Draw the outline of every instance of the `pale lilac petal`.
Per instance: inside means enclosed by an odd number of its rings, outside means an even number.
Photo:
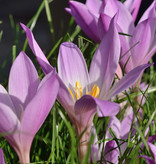
[[[20,128],[20,122],[16,114],[17,112],[12,102],[10,97],[6,91],[3,86],[0,85],[0,121],[0,131],[8,141],[15,149],[16,145],[17,147],[16,142],[18,143],[19,141],[18,135]],[[19,112],[18,114],[20,114]]]
[[[20,24],[26,33],[26,34],[28,41],[29,45],[35,56],[36,56],[39,63],[44,73],[46,74],[52,71],[53,69],[53,68],[50,64],[42,51],[34,38],[34,37],[30,29],[25,26],[25,25],[21,23],[22,24]]]
[[[86,34],[96,42],[99,42],[100,40],[100,38],[98,36],[97,23],[97,19],[89,10],[87,6],[79,2],[73,1],[69,1],[69,5],[71,10],[71,14],[74,18],[76,22],[82,29]]]
[[[129,134],[133,119],[133,114],[131,114],[127,116],[122,120],[121,125],[121,129],[120,136],[123,137]]]
[[[73,124],[75,120],[74,121],[75,117],[74,106],[75,103],[68,89],[60,78],[58,76],[58,78],[60,85],[58,93],[57,98],[60,103],[64,108],[68,114],[69,117]]]
[[[111,117],[108,125],[105,137],[108,138],[112,138],[112,137],[109,131],[109,128],[111,128],[115,134],[117,138],[120,138],[120,133],[121,125],[119,120],[114,116],[115,117]]]
[[[146,21],[141,22],[136,28],[134,31],[133,36],[130,41],[130,47],[132,46],[139,41],[138,45],[133,48],[132,48],[131,52],[132,56],[131,55],[130,61],[131,59],[133,63],[133,67],[131,69],[135,68],[135,67],[140,65],[141,64],[145,64],[141,62],[144,60],[144,59],[149,49],[151,42],[151,30],[149,22],[149,20],[144,20]]]
[[[112,141],[107,142],[105,147],[104,154],[104,159],[107,161],[111,162],[115,164],[119,163],[118,162],[119,151],[116,143],[113,139]]]
[[[100,93],[99,98],[105,99],[104,98],[104,96],[108,94],[107,93],[109,90],[112,84],[115,74],[119,60],[120,52],[120,42],[118,33],[116,27],[115,28],[116,22],[117,17],[114,17],[111,22],[110,28],[108,32],[107,32],[99,46],[94,55],[92,60],[89,73],[90,77],[91,83],[98,85],[100,89]]]
[[[134,29],[134,24],[133,19],[130,13],[126,7],[120,2],[115,0],[108,0],[106,3],[104,10],[104,13],[109,16],[112,17],[119,11],[119,17],[117,23],[118,21],[118,25],[119,25],[123,32],[124,33],[128,34],[132,34],[132,33]]]
[[[4,156],[3,151],[4,150],[0,149],[0,162],[1,164],[5,164]]]
[[[103,117],[114,116],[119,112],[120,108],[119,104],[113,102],[97,99],[95,97],[94,101],[95,99],[98,109],[98,117]]]
[[[59,87],[59,83],[56,77],[56,73],[52,72],[45,76],[44,78],[40,84],[37,92],[33,99],[30,102],[27,106],[24,112],[24,113],[21,124],[22,129],[21,130],[21,141],[24,148],[24,149],[29,151],[30,149],[31,144],[34,137],[34,136],[41,126],[45,120],[51,109],[55,101],[58,91]]]
[[[124,3],[124,5],[128,8],[131,13],[133,17],[134,22],[135,21],[137,17],[141,3],[141,0],[126,0]]]
[[[9,78],[9,87],[8,85],[10,95],[18,98],[21,102],[23,107],[32,99],[36,92],[37,88],[39,84],[39,79],[38,74],[33,64],[29,58],[28,58],[24,52],[21,52],[17,57],[14,62],[11,68]],[[14,105],[17,105],[15,101]]]
[[[86,127],[91,127],[91,126],[93,119],[94,116],[97,110],[97,106],[95,101],[93,97],[92,99],[92,97],[88,95],[84,95],[84,96],[77,101],[76,101],[74,109],[75,111],[75,115],[78,122],[79,126],[81,125],[81,127],[83,127],[84,130]]]
[[[108,95],[106,96],[108,96],[107,99],[109,99],[114,96],[123,91],[129,87],[131,87],[137,80],[145,69],[152,65],[153,64],[144,64],[142,65],[137,67],[124,76],[123,78],[112,87]]]
[[[76,82],[78,81],[81,83],[82,87],[83,88],[84,88],[88,85],[89,81],[89,77],[86,63],[82,54],[78,47],[74,44],[70,42],[66,42],[61,44],[58,57],[58,74],[59,76],[69,89],[70,86],[75,87]]]
[[[156,1],[154,0],[153,2],[144,13],[139,22],[139,23],[147,19],[151,16],[151,12],[154,12],[152,10],[154,9],[155,11],[156,5]]]
[[[103,3],[99,0],[98,1],[92,0],[87,0],[86,3],[86,5],[90,11],[91,12],[97,16],[99,15],[102,4]]]
[[[91,147],[91,158],[92,162],[99,161],[100,159],[101,153],[101,149],[99,147],[98,142],[97,144],[98,140],[95,127],[92,127],[92,134],[95,136],[94,141]]]

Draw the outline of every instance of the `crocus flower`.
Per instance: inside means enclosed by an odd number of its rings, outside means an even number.
[[[3,151],[4,150],[0,149],[0,162],[1,164],[5,164],[4,156]]]
[[[122,58],[120,63],[123,70],[124,66],[125,68],[125,72],[128,72],[139,65],[148,63],[151,58],[156,51],[156,14],[155,7],[156,3],[154,2],[153,2],[150,7],[145,13],[139,23],[136,27],[132,33],[132,37],[128,37],[127,39],[122,38],[122,51],[121,56],[125,54],[128,50],[129,52],[124,57],[120,57]],[[135,47],[132,46],[136,45],[135,46]],[[126,68],[125,66],[126,64]]]
[[[115,103],[108,101],[109,99],[130,86],[134,83],[145,68],[149,67],[149,65],[143,65],[138,67],[130,72],[117,83],[113,87],[112,85],[117,67],[119,59],[120,53],[120,42],[118,33],[116,27],[116,17],[114,17],[112,21],[108,32],[103,39],[95,53],[91,63],[90,69],[88,74],[87,66],[84,58],[81,52],[78,47],[74,44],[69,42],[62,43],[60,47],[58,58],[58,76],[60,80],[60,87],[57,99],[62,105],[65,109],[75,127],[78,136],[85,130],[86,130],[80,141],[79,148],[79,156],[81,161],[86,152],[90,134],[90,130],[92,123],[93,118],[95,113],[97,112],[99,117],[109,116],[113,116],[117,114],[119,110],[119,105]],[[32,33],[25,25],[21,24],[26,33],[29,45],[36,57],[44,72],[47,73],[53,69],[36,42]]]
[[[66,8],[66,11],[70,13],[74,18],[76,22],[81,28],[85,34],[89,36],[90,38],[96,42],[100,42],[101,39],[102,41],[103,36],[106,32],[108,30],[109,24],[110,21],[117,12],[119,12],[119,17],[117,22],[123,33],[129,34],[133,31],[134,27],[134,23],[133,18],[129,10],[128,11],[129,4],[125,4],[128,6],[126,7],[120,2],[116,0],[102,0],[104,1],[96,0],[86,0],[86,4],[81,3],[76,1],[69,1],[69,7],[71,8]],[[138,6],[134,6],[136,7],[132,7],[132,9],[136,8],[135,13],[136,13]],[[103,27],[101,27],[101,21],[104,21]],[[103,31],[103,35],[101,35],[101,31]]]
[[[59,84],[58,80],[57,80],[55,72],[52,72],[45,76],[41,82],[40,81],[36,70],[33,64],[29,58],[28,58],[24,52],[21,52],[17,57],[12,65],[9,77],[8,93],[2,85],[0,85],[0,133],[3,134],[6,139],[11,145],[14,149],[19,157],[20,163],[30,163],[29,155],[32,142],[35,135],[43,123],[51,109],[56,98],[58,92]]]

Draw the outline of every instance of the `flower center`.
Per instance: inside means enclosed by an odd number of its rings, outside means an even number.
[[[81,83],[78,81],[77,80],[74,88],[73,86],[73,92],[69,87],[69,91],[73,99],[76,98],[76,100],[80,99],[82,96],[82,90]],[[100,91],[99,87],[95,84],[94,84],[90,92],[86,92],[87,95],[90,95],[96,98],[98,98]]]

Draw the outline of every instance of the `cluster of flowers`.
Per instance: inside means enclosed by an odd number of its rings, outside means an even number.
[[[56,99],[59,101],[66,111],[71,121],[75,128],[77,136],[83,134],[80,140],[78,151],[80,163],[86,154],[91,132],[97,135],[93,125],[93,120],[95,113],[100,117],[110,117],[108,128],[111,127],[118,139],[127,139],[133,119],[133,112],[129,110],[121,122],[115,117],[120,110],[120,104],[113,102],[115,96],[130,87],[135,88],[136,85],[141,88],[141,78],[144,70],[150,66],[148,63],[152,56],[156,51],[156,4],[155,0],[145,12],[136,26],[134,25],[138,12],[140,6],[141,0],[128,0],[124,3],[114,0],[87,0],[85,4],[74,1],[69,1],[70,8],[66,9],[75,19],[77,23],[88,36],[94,41],[100,43],[93,57],[89,71],[83,55],[78,47],[74,44],[70,42],[65,42],[60,45],[58,57],[58,73],[50,64],[37,43],[30,29],[21,23],[22,27],[26,33],[29,45],[37,59],[45,75],[41,82],[40,81],[35,67],[27,55],[23,51],[18,55],[12,66],[9,77],[8,93],[2,85],[0,85],[0,131],[15,150],[19,157],[20,163],[30,163],[30,150],[33,139],[35,135],[43,123],[51,109]],[[106,142],[103,153],[106,154],[103,160],[118,164],[119,151],[115,141],[111,140]],[[101,159],[101,147],[97,143],[97,137],[96,136],[91,151],[91,161],[97,161]],[[150,163],[156,163],[156,147],[152,143],[156,138],[156,136],[151,136],[148,141],[149,148],[152,151],[153,157],[142,156]],[[125,151],[126,143],[121,145],[122,153]],[[106,132],[106,138],[112,138],[108,130]],[[2,163],[5,163],[1,152],[0,158]],[[114,78],[117,73],[119,79],[114,82]],[[140,97],[136,100],[140,103]],[[122,74],[124,69],[125,75]]]

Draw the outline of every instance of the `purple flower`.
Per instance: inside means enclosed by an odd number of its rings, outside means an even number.
[[[142,64],[144,64],[148,63],[151,58],[156,51],[156,14],[155,7],[156,3],[154,1],[149,8],[144,14],[141,19],[139,23],[136,27],[132,32],[132,37],[126,37],[128,38],[122,37],[121,40],[122,47],[121,58],[122,58],[120,63],[123,70],[124,66],[125,68],[125,72],[129,72],[130,71],[134,68]],[[129,51],[124,57],[123,55],[128,51]],[[126,64],[126,68],[125,66]]]
[[[115,117],[111,117],[106,133],[105,139],[111,139],[112,137],[108,130],[110,128],[112,129],[118,139],[122,139],[124,140],[128,139],[128,137],[132,122],[133,118],[133,115],[132,114],[124,118],[121,122]],[[118,157],[120,156],[118,147],[115,141],[116,140],[109,140],[111,141],[106,141],[104,147],[104,155],[103,153],[105,163],[109,163],[111,162],[115,164],[119,163],[118,162]],[[95,139],[91,149],[91,158],[94,163],[94,161],[98,161],[101,159],[102,147],[103,144],[98,145],[97,142],[98,141],[95,130],[93,127],[93,134],[95,135]],[[122,153],[124,153],[127,147],[127,142],[123,143],[122,142],[124,141],[121,141],[121,143],[120,148]],[[134,130],[132,135],[134,135],[136,131],[134,133]]]
[[[11,68],[9,78],[8,93],[2,85],[0,85],[0,133],[3,134],[6,139],[12,146],[18,155],[20,163],[30,163],[29,155],[32,142],[35,135],[43,123],[51,109],[56,98],[58,91],[59,87],[59,83],[56,77],[56,73],[52,72],[45,76],[43,80],[40,82],[37,72],[33,64],[29,58],[28,58],[24,52],[21,52],[15,60]]]
[[[4,150],[0,149],[0,164],[5,164],[4,156],[3,151]]]
[[[156,146],[153,144],[152,143],[155,139],[156,141],[156,135],[149,137],[147,144],[148,144],[152,157],[152,158],[148,156],[144,155],[140,156],[143,158],[145,158],[146,162],[149,164],[155,164],[156,162]]]
[[[69,8],[66,9],[74,18],[76,22],[81,28],[90,38],[96,42],[100,42],[101,39],[102,41],[103,36],[106,32],[108,30],[110,21],[117,12],[119,12],[119,17],[117,22],[123,33],[130,34],[131,34],[131,30],[132,32],[134,28],[134,23],[133,18],[129,10],[128,9],[130,4],[126,4],[127,7],[123,6],[125,5],[120,2],[115,0],[102,0],[104,1],[96,0],[98,1],[92,0],[87,0],[85,4],[79,2],[73,1],[69,1]],[[134,13],[138,13],[136,11],[138,10],[139,4],[136,5],[138,6],[133,6],[130,10],[133,9]]]
[[[82,137],[80,141],[79,152],[80,160],[82,159],[86,151],[89,139],[90,131],[91,126],[93,118],[97,111],[99,117],[109,116],[113,116],[117,114],[119,110],[119,105],[115,103],[107,101],[112,97],[121,92],[130,86],[138,79],[139,75],[143,72],[145,68],[149,67],[151,65],[142,65],[136,68],[123,77],[119,82],[112,86],[119,59],[120,53],[120,42],[118,33],[116,27],[116,17],[114,17],[111,22],[110,28],[100,44],[93,57],[90,68],[89,73],[88,72],[86,63],[84,58],[81,52],[75,44],[68,42],[62,43],[60,47],[58,58],[58,77],[60,80],[60,87],[57,99],[62,105],[68,114],[71,120],[75,127],[78,136],[87,128],[86,132]],[[32,33],[25,25],[21,24],[26,33],[29,45],[31,48],[42,68],[45,74],[49,72],[54,69],[53,68],[48,61],[41,50],[36,42]]]

